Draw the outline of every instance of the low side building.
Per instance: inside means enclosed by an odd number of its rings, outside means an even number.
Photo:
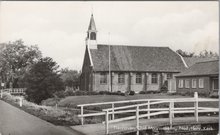
[[[176,80],[177,92],[180,93],[184,93],[188,91],[191,92],[195,92],[202,93],[206,95],[209,95],[215,92],[218,92],[219,86],[218,80],[219,74],[219,60],[216,60],[212,61],[200,62],[193,65],[187,69],[176,76]]]

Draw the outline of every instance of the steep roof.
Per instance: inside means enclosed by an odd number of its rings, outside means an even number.
[[[185,69],[184,63],[183,62],[180,56],[169,48],[167,47],[157,47],[135,46],[130,46],[114,45],[110,45],[111,65],[111,71],[137,71],[168,72],[179,72]],[[90,49],[92,61],[94,66],[93,67],[94,71],[107,71],[109,70],[108,65],[109,67],[109,46],[107,45],[97,45],[97,49]]]
[[[89,25],[88,30],[91,30],[96,31],[96,27],[94,19],[93,14],[91,16]]]
[[[187,66],[189,67],[195,64],[195,63],[209,61],[217,60],[219,58],[208,58],[194,57],[183,57],[185,62],[186,62]]]
[[[218,75],[219,71],[219,60],[215,60],[213,61],[199,62],[190,67],[184,71],[177,75],[178,77],[183,76],[194,76],[209,75]]]

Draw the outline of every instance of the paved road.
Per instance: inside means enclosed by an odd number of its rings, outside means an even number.
[[[58,127],[52,124],[40,119],[21,110],[9,104],[4,102],[5,101],[0,100],[0,135],[82,135],[72,130],[62,127]]]

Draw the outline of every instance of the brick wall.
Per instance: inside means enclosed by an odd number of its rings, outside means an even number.
[[[137,84],[136,81],[136,73],[132,73],[126,72],[124,73],[125,77],[125,83],[121,84],[118,83],[118,73],[112,73],[112,91],[114,92],[119,91],[124,92],[130,90],[132,90],[138,93],[138,92],[147,90],[148,91],[155,91],[160,90],[160,86],[163,85],[159,83],[162,81],[163,82],[165,81],[167,77],[166,78],[166,73],[162,74],[160,73],[156,74],[158,75],[158,83],[156,84],[152,84],[151,81],[151,73],[141,73],[142,77],[142,82],[141,84]],[[96,91],[108,91],[109,89],[109,75],[106,71],[107,75],[107,83],[105,84],[100,84],[100,72],[95,72],[97,73],[93,73],[93,90]],[[163,75],[162,79],[161,76],[161,75]],[[129,79],[131,79],[130,83],[129,80]]]

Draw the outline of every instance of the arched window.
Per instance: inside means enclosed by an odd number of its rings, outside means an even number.
[[[96,40],[96,33],[95,32],[91,32],[90,36],[90,40]]]

